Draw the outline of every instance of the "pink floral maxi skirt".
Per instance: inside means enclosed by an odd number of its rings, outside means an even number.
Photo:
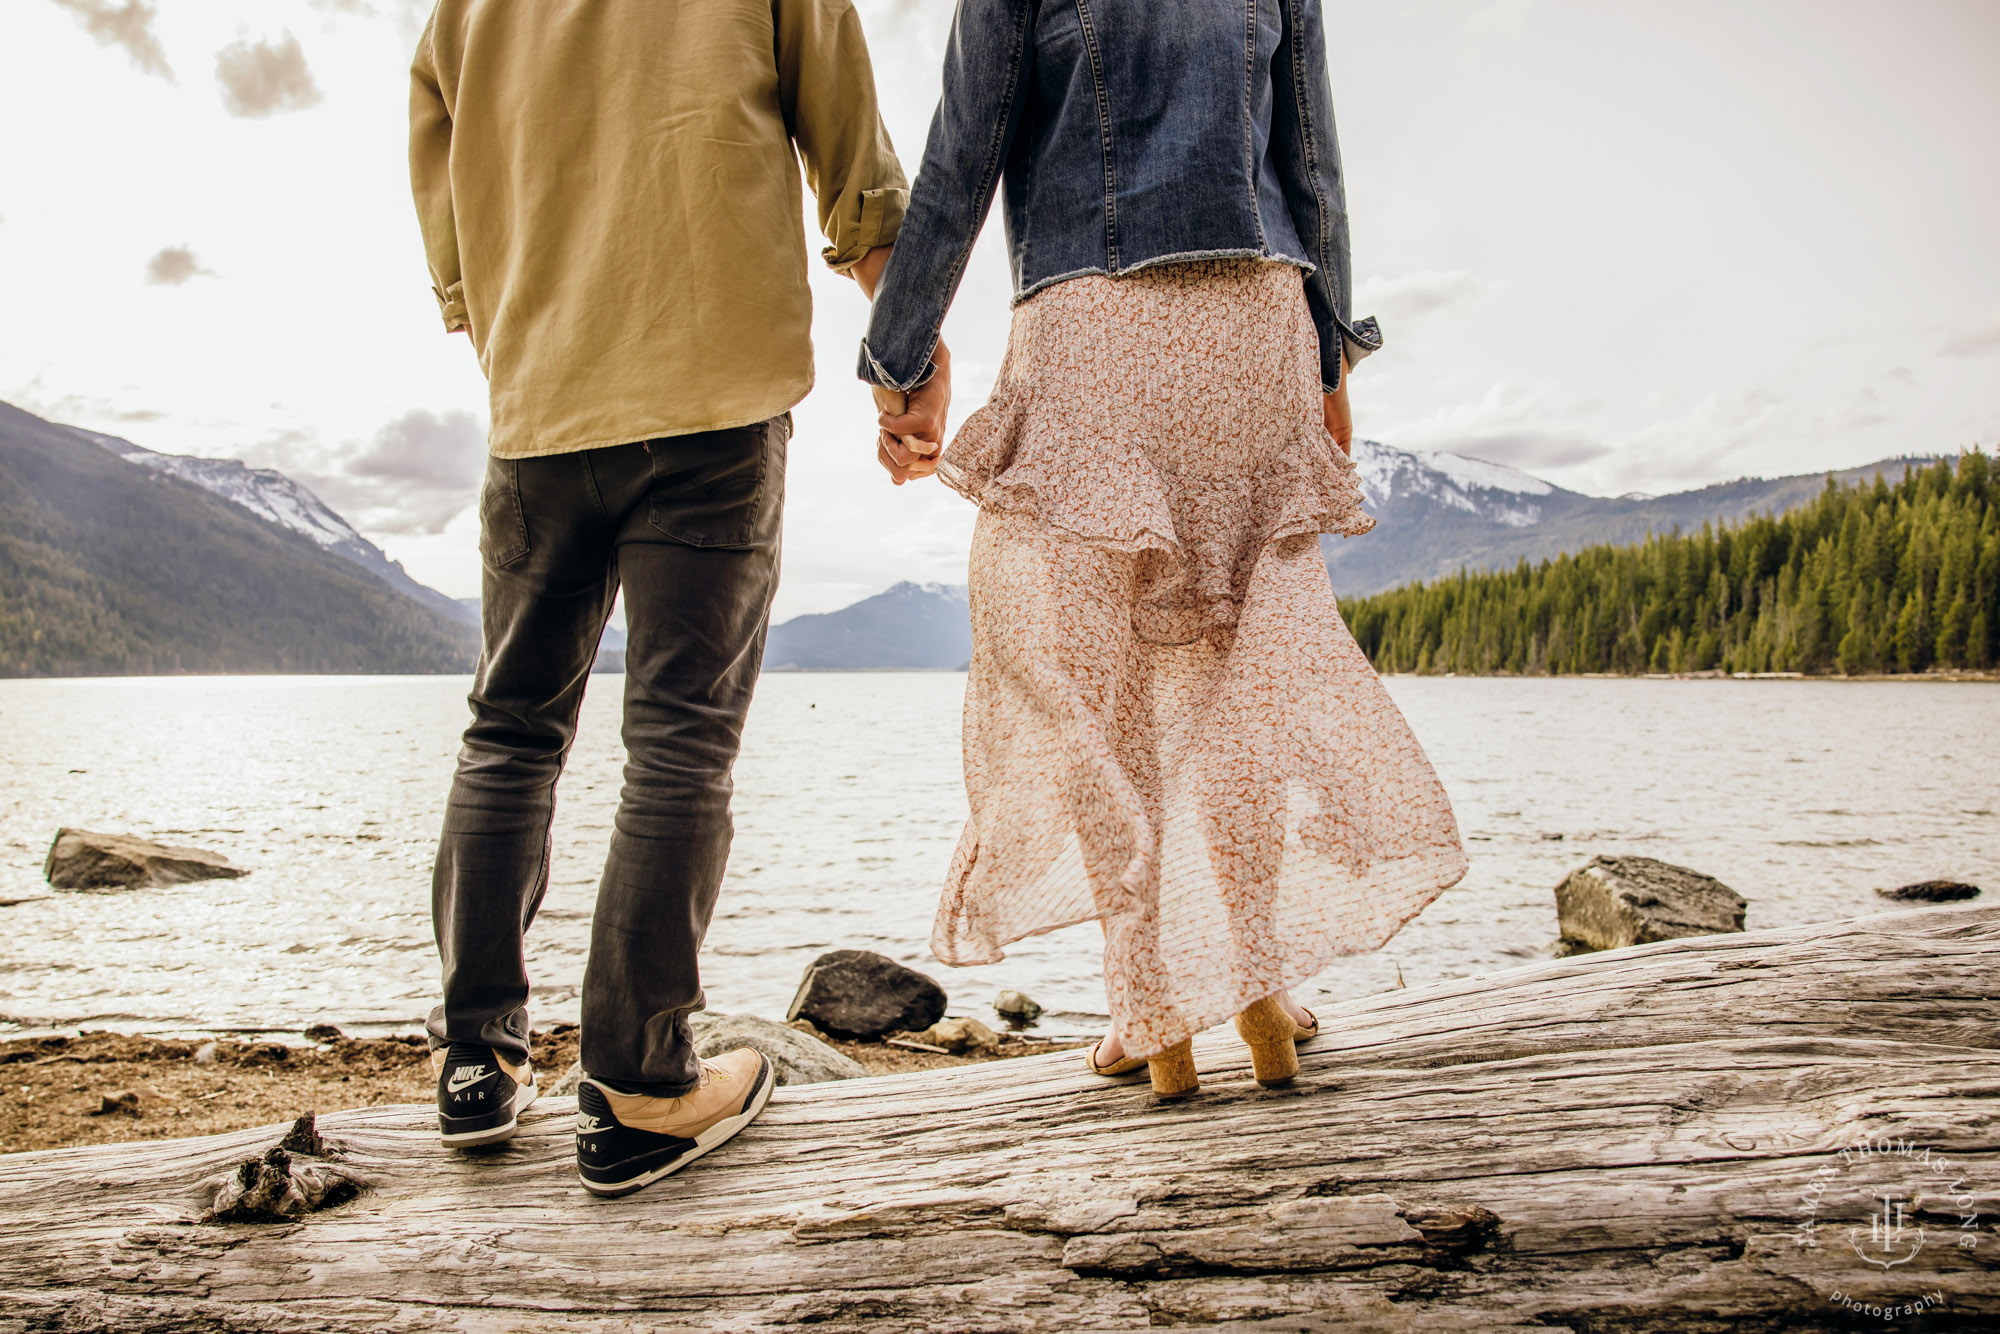
[[[981,506],[969,563],[974,646],[963,721],[970,812],[938,910],[932,948],[946,964],[991,963],[1012,940],[1095,918],[1104,922],[1108,1008],[1132,1055],[1152,1054],[1322,970],[1333,957],[1376,949],[1465,872],[1465,857],[1448,800],[1422,749],[1341,620],[1319,549],[1319,535],[1367,532],[1355,470],[1322,427],[1317,342],[1297,268],[1247,259],[1168,264],[1119,278],[1088,276],[1050,286],[1016,307],[1005,361],[992,399],[966,422],[942,460],[940,477]]]

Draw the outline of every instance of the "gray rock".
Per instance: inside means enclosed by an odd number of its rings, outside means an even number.
[[[944,1015],[947,997],[937,982],[882,955],[862,950],[837,950],[821,956],[808,967],[787,1014],[787,1019],[806,1018],[821,1030],[836,1037],[873,1040],[891,1032],[926,1030]]]
[[[218,1063],[218,1042],[211,1040],[200,1045],[193,1054],[192,1060],[199,1065],[213,1065]]]
[[[1906,885],[1891,889],[1877,889],[1876,894],[1892,901],[1934,903],[1963,901],[1977,897],[1981,892],[1979,887],[1966,883],[1941,880],[1930,880]]]
[[[818,1039],[782,1024],[756,1017],[698,1012],[689,1017],[697,1054],[707,1059],[746,1045],[759,1051],[772,1062],[779,1085],[796,1085],[864,1077],[869,1073],[862,1065]]]
[[[330,1023],[321,1022],[306,1027],[303,1031],[303,1035],[307,1040],[315,1042],[331,1042],[340,1040],[345,1037],[343,1030]]]
[[[69,890],[89,890],[163,886],[212,879],[233,879],[248,873],[221,854],[198,849],[161,844],[131,836],[65,828],[58,830],[45,862],[44,873],[53,888]]]
[[[554,1097],[573,1096],[577,1091],[578,1086],[584,1074],[581,1061],[573,1061],[569,1068],[557,1082],[547,1090],[548,1096]]]
[[[1743,931],[1747,900],[1721,882],[1698,872],[1648,858],[1599,856],[1569,875],[1556,889],[1562,952],[1573,954],[1698,935]]]
[[[994,1002],[994,1010],[1013,1027],[1024,1027],[1032,1025],[1044,1012],[1043,1007],[1022,992],[1010,989],[1001,991]]]

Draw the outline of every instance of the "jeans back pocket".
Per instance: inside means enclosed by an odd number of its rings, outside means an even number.
[[[656,439],[647,443],[652,469],[649,521],[665,538],[688,546],[739,549],[761,548],[777,543],[781,520],[789,414],[747,427]]]
[[[485,564],[495,569],[505,569],[529,553],[529,538],[519,486],[519,461],[489,456],[486,474],[480,497],[480,528],[479,549]]]

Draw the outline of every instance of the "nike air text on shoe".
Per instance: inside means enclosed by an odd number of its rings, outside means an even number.
[[[751,1048],[739,1048],[702,1064],[699,1087],[678,1099],[624,1093],[588,1077],[581,1081],[578,1093],[577,1138],[578,1172],[586,1189],[601,1195],[619,1195],[635,1191],[693,1162],[740,1132],[762,1111],[775,1084],[775,1072],[767,1059]]]
[[[448,1147],[466,1148],[503,1142],[517,1133],[518,1115],[533,1103],[538,1093],[532,1068],[526,1064],[515,1066],[499,1056],[492,1047],[458,1042],[431,1054],[437,1077],[437,1098],[441,1141]]]

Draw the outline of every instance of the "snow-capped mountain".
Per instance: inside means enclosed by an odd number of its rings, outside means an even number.
[[[1446,452],[1421,454],[1392,448],[1373,441],[1355,440],[1352,456],[1370,512],[1379,514],[1394,501],[1434,504],[1516,528],[1531,526],[1543,519],[1548,497],[1574,495],[1536,477],[1507,466]]]
[[[129,440],[73,426],[68,429],[134,465],[177,478],[216,495],[274,525],[305,536],[319,546],[367,570],[399,592],[462,622],[477,623],[477,612],[413,579],[406,571],[303,485],[275,469],[253,468],[237,460],[163,454],[138,446]]]

